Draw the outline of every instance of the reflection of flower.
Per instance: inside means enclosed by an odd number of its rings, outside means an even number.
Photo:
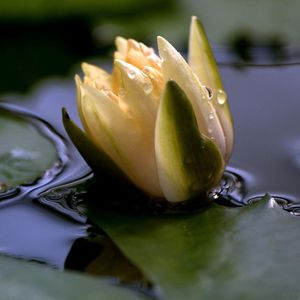
[[[85,75],[83,83],[77,75],[76,80],[78,95],[78,108],[86,136],[79,143],[75,133],[74,124],[69,122],[65,115],[65,126],[71,138],[91,166],[96,169],[100,158],[100,167],[108,171],[122,173],[139,188],[153,197],[164,198],[171,202],[178,202],[192,198],[216,185],[220,179],[232,151],[233,137],[232,123],[226,97],[212,52],[200,22],[194,16],[191,23],[189,45],[189,65],[165,38],[158,37],[159,57],[155,54],[153,49],[131,39],[116,38],[117,50],[114,55],[114,64],[112,75],[97,67],[85,63],[82,65]],[[93,144],[93,146],[83,145],[85,143]]]

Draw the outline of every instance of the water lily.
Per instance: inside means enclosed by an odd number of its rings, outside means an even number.
[[[84,129],[84,133],[71,121],[64,110],[63,117],[65,127],[70,137],[90,166],[95,170],[102,170],[119,177],[125,178],[153,198],[163,198],[170,202],[179,202],[193,198],[218,184],[231,155],[233,143],[233,128],[225,91],[208,41],[202,26],[197,17],[192,17],[190,29],[188,63],[167,40],[161,37],[157,38],[159,55],[156,55],[154,50],[132,39],[116,38],[117,50],[114,54],[113,70],[111,74],[93,65],[83,63],[82,67],[85,75],[83,80],[76,76],[78,110]]]

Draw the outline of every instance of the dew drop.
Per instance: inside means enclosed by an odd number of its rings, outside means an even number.
[[[221,90],[220,88],[217,92],[217,103],[220,105],[224,105],[227,99],[227,95],[226,95],[225,91]]]
[[[152,86],[151,82],[147,82],[149,83],[145,83],[143,87],[144,92],[148,95],[152,92],[153,88],[153,84]]]
[[[213,95],[213,91],[208,87],[204,85],[203,87],[204,87],[207,92],[208,100],[211,100]]]
[[[214,119],[214,115],[211,111],[211,114],[210,112],[208,116],[209,120],[213,120]]]
[[[106,87],[102,87],[104,88],[99,89],[105,93],[107,93],[111,91],[112,90]]]
[[[119,93],[118,93],[120,97],[124,97],[126,93],[125,89],[121,88],[119,89]]]
[[[133,70],[128,70],[127,74],[130,79],[134,79],[136,76],[136,72]]]
[[[148,78],[148,76],[145,72],[141,72],[141,73],[144,78]],[[144,71],[144,70],[143,69],[143,71]]]

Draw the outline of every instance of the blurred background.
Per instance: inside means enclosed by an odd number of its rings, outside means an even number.
[[[298,49],[300,41],[300,1],[294,0],[281,1],[277,0],[151,0],[144,1],[136,0],[62,0],[58,1],[40,0],[1,0],[0,5],[0,95],[12,93],[27,93],[39,81],[45,78],[60,77],[72,78],[79,68],[80,62],[97,60],[110,61],[114,47],[113,43],[116,35],[134,38],[155,47],[155,39],[158,34],[165,37],[181,51],[186,52],[189,26],[191,14],[198,16],[204,25],[219,62],[224,63],[240,62],[254,63],[259,61],[278,62],[290,60],[297,61],[299,56]],[[260,48],[267,49],[262,55]]]

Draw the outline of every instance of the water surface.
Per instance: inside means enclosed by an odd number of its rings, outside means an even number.
[[[28,260],[38,261],[60,269],[66,268],[79,270],[103,276],[103,269],[98,267],[105,261],[105,252],[118,253],[119,261],[131,276],[124,277],[124,272],[120,272],[109,265],[107,269],[115,271],[108,275],[118,277],[121,282],[143,282],[142,289],[147,289],[151,285],[140,271],[128,260],[99,228],[94,228],[85,215],[85,202],[89,186],[85,183],[93,180],[91,171],[69,140],[63,128],[61,120],[61,107],[66,107],[73,120],[80,124],[75,104],[75,84],[68,80],[51,80],[40,83],[27,97],[11,96],[4,97],[5,101],[24,108],[51,124],[51,130],[56,137],[57,152],[61,158],[63,171],[47,182],[41,181],[34,185],[25,189],[21,187],[22,192],[15,197],[1,203],[0,212],[0,253]],[[295,203],[300,203],[300,189],[298,184],[300,176],[300,98],[299,87],[300,65],[270,66],[235,68],[229,65],[222,65],[221,72],[235,124],[235,148],[221,187],[223,197],[233,199],[234,205],[246,204],[251,198],[258,198],[268,193],[277,198],[282,198]],[[84,253],[88,258],[81,262],[79,253]],[[99,202],[105,195],[101,194],[101,183],[99,183]]]

